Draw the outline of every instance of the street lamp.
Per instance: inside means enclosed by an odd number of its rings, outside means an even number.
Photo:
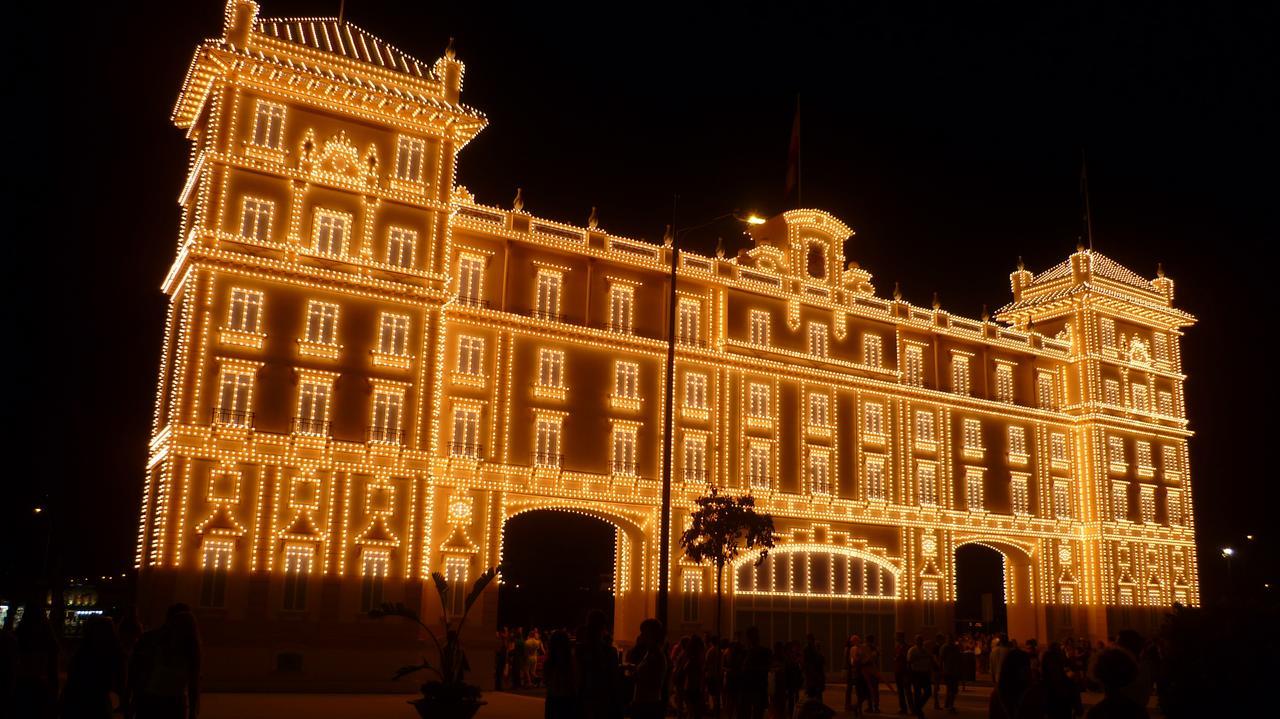
[[[681,229],[670,228],[667,237],[670,241],[671,251],[668,304],[667,349],[664,418],[663,465],[658,589],[656,617],[664,626],[668,625],[668,607],[670,564],[670,531],[673,440],[674,368],[676,341],[677,297],[677,280],[679,261],[679,235],[730,218],[755,227],[768,221],[755,213],[743,215],[736,211],[714,217],[702,223]]]
[[[1233,585],[1232,572],[1232,559],[1236,552],[1234,548],[1230,546],[1226,546],[1221,549],[1221,554],[1226,561],[1228,588],[1229,593],[1232,589]]]

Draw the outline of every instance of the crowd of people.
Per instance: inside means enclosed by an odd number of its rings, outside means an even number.
[[[25,612],[16,629],[0,631],[0,715],[38,719],[108,719],[117,715],[142,719],[185,719],[196,716],[199,708],[200,640],[196,620],[187,604],[171,606],[162,625],[146,632],[135,614],[127,613],[117,618],[96,615],[85,622],[81,639],[66,665],[65,680],[61,682],[59,644],[47,616],[38,607]]]
[[[828,683],[844,682],[844,713],[857,717],[885,712],[924,717],[929,713],[958,713],[956,699],[964,691],[980,692],[993,719],[1070,719],[1085,716],[1084,691],[1102,691],[1103,699],[1088,710],[1089,719],[1143,717],[1159,673],[1159,646],[1127,631],[1109,642],[1068,639],[1041,647],[1034,639],[1021,643],[1004,635],[914,636],[899,633],[885,646],[874,636],[852,636],[830,659],[815,636],[766,645],[754,626],[730,638],[695,633],[671,641],[657,619],[643,621],[632,648],[618,649],[603,615],[595,612],[578,631],[500,630],[494,679],[497,688],[546,688],[546,719],[659,719],[665,716],[696,719],[827,719],[838,713],[823,700]],[[881,694],[896,700],[896,706],[881,710]],[[978,688],[975,683],[990,677],[992,689]]]

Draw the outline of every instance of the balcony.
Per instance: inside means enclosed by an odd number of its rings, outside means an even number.
[[[294,417],[291,424],[291,433],[312,436],[328,436],[330,429],[330,422],[322,419]]]
[[[477,309],[490,309],[490,302],[486,299],[474,296],[466,295],[459,295],[455,297],[455,303],[460,306]]]
[[[449,445],[450,457],[478,460],[484,455],[484,449],[483,445],[472,443],[451,442]]]
[[[372,443],[387,444],[399,446],[403,445],[404,439],[404,430],[397,428],[374,426],[370,426],[367,431],[366,436],[367,441]]]
[[[638,475],[637,468],[637,463],[633,461],[614,460],[612,463],[612,474],[620,476],[635,477]]]
[[[565,316],[555,311],[532,308],[528,310],[528,316],[545,321],[556,322],[561,322],[565,321]]]
[[[687,467],[682,469],[682,476],[684,482],[689,483],[709,483],[709,471],[705,468]]]
[[[705,422],[709,419],[710,413],[709,409],[705,406],[698,407],[686,404],[681,406],[681,416],[685,419]]]
[[[531,453],[531,465],[538,468],[549,468],[558,469],[562,467],[563,459],[563,455],[550,452],[540,452],[536,451]]]
[[[219,425],[249,428],[253,425],[254,413],[246,411],[240,411],[224,408],[214,408],[212,411],[212,422]]]
[[[698,336],[678,335],[676,343],[680,346],[704,349],[709,348],[709,340]]]
[[[639,397],[631,397],[614,394],[610,396],[610,403],[611,409],[621,411],[640,411],[642,402]]]

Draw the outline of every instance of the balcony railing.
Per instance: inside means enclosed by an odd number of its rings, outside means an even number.
[[[528,309],[528,316],[547,321],[561,322],[565,321],[565,316],[557,312],[535,308]]]
[[[212,412],[212,420],[215,424],[242,427],[252,427],[254,416],[253,412],[244,411],[240,411],[224,408],[214,408]]]
[[[369,426],[367,433],[367,441],[387,444],[402,445],[404,438],[404,431],[398,428],[394,428],[377,426]]]
[[[557,468],[562,467],[563,455],[547,452],[538,452],[536,451],[531,454],[531,462],[533,466],[547,468]]]
[[[478,459],[482,457],[484,453],[483,445],[471,443],[451,442],[449,446],[450,450],[450,456],[463,458]]]
[[[633,461],[630,462],[618,460],[612,461],[612,471],[614,475],[633,476],[637,476],[637,463]]]
[[[489,300],[475,296],[463,295],[457,295],[455,301],[459,305],[468,307],[486,309],[490,308],[490,304]]]
[[[321,419],[294,417],[291,426],[291,431],[296,434],[301,434],[317,436],[328,436],[331,422]]]
[[[685,467],[682,472],[683,480],[687,483],[705,483],[709,481],[709,473],[707,469]]]

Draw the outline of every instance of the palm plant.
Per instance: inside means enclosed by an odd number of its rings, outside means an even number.
[[[444,630],[443,640],[432,627],[422,621],[417,612],[401,603],[385,603],[369,612],[370,618],[399,617],[415,624],[426,634],[436,649],[439,664],[433,664],[426,656],[417,664],[403,666],[396,671],[393,680],[421,671],[436,677],[421,684],[422,698],[409,702],[415,706],[421,716],[444,717],[451,719],[470,719],[484,702],[480,701],[480,687],[465,682],[464,675],[469,667],[461,643],[461,632],[473,606],[497,573],[497,568],[489,568],[476,579],[465,599],[460,615],[452,619],[448,615],[452,585],[438,572],[431,575],[434,586],[440,598],[442,610],[440,622]]]

